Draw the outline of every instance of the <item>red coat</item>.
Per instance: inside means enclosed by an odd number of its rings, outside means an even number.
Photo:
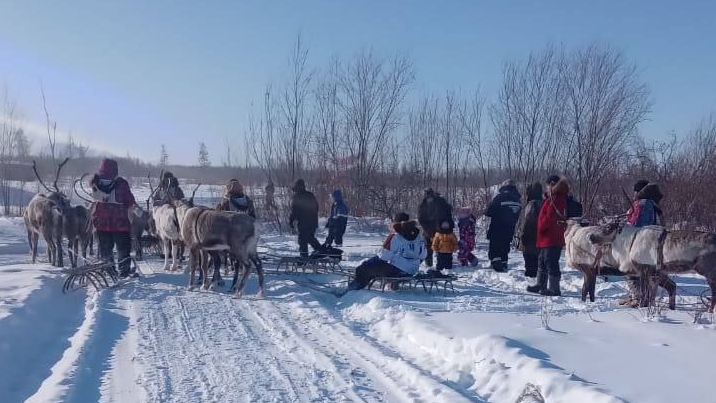
[[[92,196],[96,199],[92,207],[92,223],[97,231],[108,232],[129,232],[131,227],[129,217],[129,209],[136,204],[135,198],[130,189],[128,182],[124,178],[118,177],[114,180],[114,185],[105,192],[101,190],[101,186],[98,186],[96,177],[91,183],[94,191]]]
[[[537,225],[537,237],[536,248],[559,247],[565,247],[564,233],[566,229],[566,214],[567,196],[569,192],[569,186],[566,180],[563,178],[553,186],[546,196],[539,213]]]

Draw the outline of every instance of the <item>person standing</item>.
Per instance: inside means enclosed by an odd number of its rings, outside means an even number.
[[[331,196],[333,201],[329,218],[328,219],[326,225],[328,229],[328,235],[323,246],[328,247],[332,246],[333,242],[335,241],[337,247],[342,247],[343,241],[343,236],[346,230],[349,210],[343,199],[343,195],[340,189],[335,189]]]
[[[467,266],[468,264],[472,267],[476,267],[479,263],[477,258],[472,252],[475,246],[476,226],[476,218],[469,207],[460,207],[458,214],[458,226],[460,238],[458,244],[459,248],[458,253],[458,260],[461,266]]]
[[[90,181],[92,192],[93,203],[91,209],[92,222],[97,234],[99,246],[99,253],[102,260],[114,263],[114,251],[115,245],[117,250],[117,265],[120,278],[127,278],[130,274],[131,261],[130,257],[131,243],[131,227],[129,215],[135,213],[129,210],[136,206],[135,198],[126,179],[118,176],[118,165],[116,160],[106,158],[101,161],[99,170]]]
[[[521,196],[518,191],[514,180],[509,179],[504,181],[499,189],[499,193],[495,196],[485,212],[484,215],[491,218],[487,233],[487,238],[489,242],[488,258],[493,269],[498,272],[503,272],[507,271],[507,266],[508,256],[514,235],[517,222],[519,218],[522,207],[521,202]]]
[[[424,193],[424,197],[418,208],[418,222],[422,229],[427,249],[427,254],[424,262],[427,267],[433,267],[433,262],[432,239],[437,231],[439,225],[444,221],[453,220],[452,213],[452,206],[447,202],[443,196],[436,192],[431,188],[427,188]]]
[[[310,244],[314,251],[320,251],[323,249],[320,243],[315,236],[315,232],[318,226],[318,203],[314,194],[306,190],[305,181],[299,178],[291,189],[294,193],[291,205],[291,212],[289,218],[289,227],[295,232],[294,226],[297,226],[298,237],[299,253],[301,257],[308,258],[308,245]]]
[[[527,203],[523,213],[519,235],[519,243],[525,263],[525,277],[536,278],[538,269],[538,260],[539,252],[536,246],[537,236],[537,225],[538,217],[543,201],[543,189],[540,182],[535,182],[528,187],[527,192]]]
[[[218,210],[227,211],[242,212],[247,214],[256,219],[256,215],[253,201],[249,196],[244,193],[244,189],[237,179],[232,179],[225,185],[225,193],[216,208]]]
[[[547,181],[547,193],[539,212],[537,222],[537,236],[536,245],[539,250],[537,283],[527,287],[527,291],[549,296],[561,296],[560,288],[561,272],[559,261],[561,252],[565,245],[564,233],[566,229],[566,212],[567,196],[569,192],[569,185],[566,179],[552,174]]]

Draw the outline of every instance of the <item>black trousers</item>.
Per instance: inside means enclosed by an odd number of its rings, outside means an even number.
[[[427,251],[427,253],[425,261],[425,266],[429,267],[433,266],[433,256],[432,243],[432,239],[435,233],[434,231],[427,231],[427,229],[424,233],[424,237]]]
[[[322,246],[315,236],[315,229],[313,230],[299,230],[298,237],[299,253],[301,257],[308,257],[308,245],[310,244],[313,250],[321,250]]]
[[[523,256],[525,263],[525,276],[533,278],[537,276],[537,273],[539,265],[539,253],[523,252]]]
[[[511,244],[511,239],[496,239],[494,238],[489,241],[488,255],[488,259],[491,261],[498,259],[502,262],[508,262],[508,254],[510,250]]]
[[[373,278],[380,277],[407,277],[411,276],[391,264],[376,257],[374,257],[358,265],[355,270],[355,278],[353,282],[355,285],[354,289],[362,289],[366,287]]]
[[[453,254],[451,253],[438,253],[440,252],[436,253],[437,257],[436,271],[437,270],[450,269],[452,268],[453,258]]]
[[[545,273],[549,276],[561,277],[561,271],[559,261],[561,255],[562,249],[561,247],[549,247],[545,248],[541,248],[539,256],[539,267],[538,271],[541,273]]]
[[[114,262],[114,252],[115,245],[117,250],[117,258],[118,262],[117,267],[120,274],[129,274],[131,263],[130,255],[131,247],[131,237],[130,232],[111,232],[97,231],[100,258],[105,261]]]
[[[335,240],[336,245],[343,245],[343,237],[346,230],[346,226],[331,226],[329,228],[328,235],[324,243],[326,245],[331,246]]]

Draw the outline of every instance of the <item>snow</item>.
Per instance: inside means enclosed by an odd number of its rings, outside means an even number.
[[[636,402],[711,401],[711,363],[716,357],[712,344],[716,334],[711,314],[693,323],[700,293],[706,288],[703,279],[693,274],[674,277],[678,285],[678,310],[651,312],[617,306],[616,302],[625,292],[619,278],[599,279],[595,304],[580,301],[581,274],[565,267],[562,279],[563,297],[543,297],[525,293],[524,266],[519,252],[510,254],[509,273],[457,268],[456,293],[364,290],[350,292],[340,299],[309,285],[307,278],[339,288],[346,284],[338,274],[267,274],[266,299],[257,298],[257,276],[251,275],[242,300],[223,292],[187,291],[188,274],[161,272],[161,261],[155,258],[139,266],[145,276],[116,288],[61,293],[62,275],[44,262],[44,249],[37,264],[29,264],[23,220],[0,217],[0,386],[3,402],[173,402],[204,401],[239,402],[515,402],[535,387],[547,402]],[[379,249],[387,227],[378,219],[368,225],[350,224],[345,241],[344,267],[352,268]],[[297,253],[295,237],[268,233],[262,236],[261,251],[271,253]],[[476,254],[486,268],[486,244],[478,243]],[[541,401],[527,396],[521,402]]]

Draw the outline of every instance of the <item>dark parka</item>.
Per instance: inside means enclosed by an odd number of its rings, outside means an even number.
[[[527,203],[524,209],[521,223],[520,234],[520,249],[524,252],[530,254],[537,254],[538,251],[536,247],[537,235],[537,225],[538,217],[543,201],[543,189],[541,183],[535,182],[527,188]]]
[[[437,230],[440,224],[445,221],[453,222],[452,213],[452,206],[447,202],[443,196],[431,189],[427,189],[425,192],[425,196],[418,208],[418,221],[424,232],[431,237]]]
[[[304,180],[298,179],[292,188],[294,194],[292,199],[291,212],[289,219],[289,226],[293,228],[297,221],[297,228],[300,233],[309,233],[313,234],[318,227],[318,212],[319,208],[317,200],[314,194],[306,190]]]
[[[487,239],[492,240],[502,241],[510,243],[514,237],[515,229],[522,208],[521,203],[521,197],[515,185],[505,185],[499,188],[499,192],[493,199],[484,214],[491,218],[487,233]]]

